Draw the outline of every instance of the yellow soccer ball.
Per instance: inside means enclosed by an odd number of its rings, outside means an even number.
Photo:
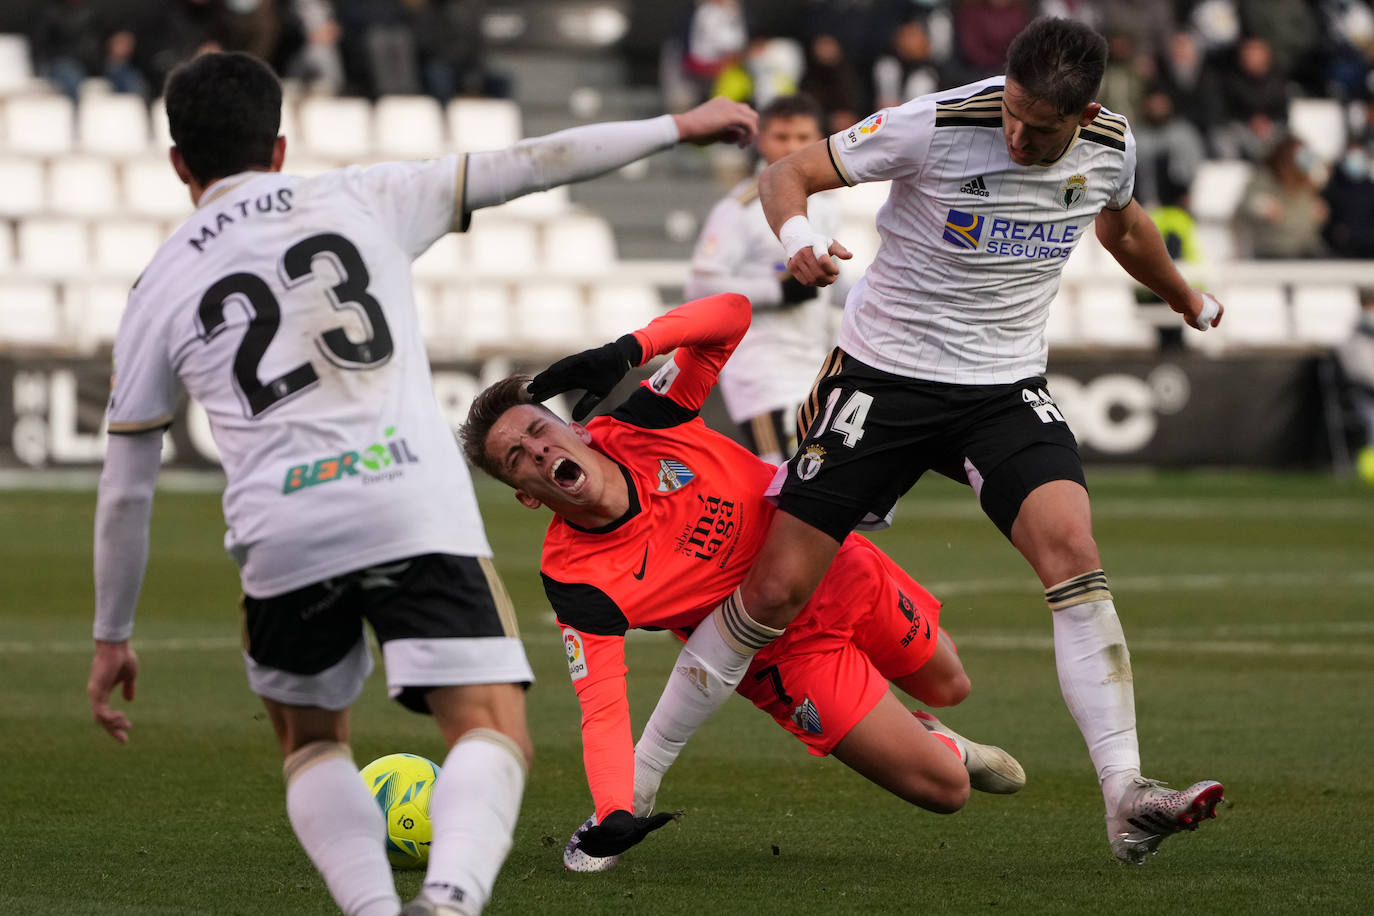
[[[417,755],[400,753],[384,756],[370,763],[361,770],[361,776],[380,808],[386,821],[386,850],[391,864],[397,868],[415,868],[427,864],[432,833],[429,811],[429,803],[434,783],[440,770],[432,761]]]

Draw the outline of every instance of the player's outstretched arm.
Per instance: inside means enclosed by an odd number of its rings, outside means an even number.
[[[532,192],[594,178],[681,142],[704,144],[724,140],[745,146],[752,142],[757,130],[757,113],[750,107],[718,96],[684,113],[637,121],[607,122],[571,128],[541,137],[525,139],[506,149],[468,155],[463,203],[467,212],[502,203]]]
[[[93,717],[116,741],[127,742],[130,721],[121,711],[110,708],[110,700],[116,685],[121,685],[124,700],[133,700],[138,667],[137,658],[128,641],[132,634],[135,611],[148,559],[149,529],[155,486],[160,467],[162,431],[156,430],[130,435],[110,435],[99,487],[95,522],[94,559],[96,610],[93,632],[96,648],[86,689]]]
[[[1138,202],[1133,200],[1122,210],[1103,209],[1096,219],[1096,230],[1099,241],[1132,277],[1150,289],[1185,319],[1190,326],[1203,331],[1220,323],[1225,309],[1215,297],[1189,287],[1170,257],[1158,229]]]
[[[840,187],[845,184],[830,158],[829,140],[821,140],[777,161],[762,173],[759,184],[760,196],[766,218],[785,249],[788,269],[794,279],[807,286],[827,286],[834,282],[840,272],[835,259],[848,259],[853,256],[843,245],[820,232],[807,218],[807,197],[811,194]]]

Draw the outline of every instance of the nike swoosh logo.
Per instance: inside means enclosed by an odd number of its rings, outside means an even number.
[[[646,572],[648,549],[649,549],[647,543],[645,546],[640,568],[633,576],[637,580],[643,580]]]

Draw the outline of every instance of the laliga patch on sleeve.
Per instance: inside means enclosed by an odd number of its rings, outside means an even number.
[[[589,673],[585,648],[580,634],[571,628],[562,628],[564,646],[569,668],[570,678],[574,682],[586,677]]]
[[[887,119],[887,112],[883,110],[871,115],[843,133],[843,141],[846,147],[852,149],[882,129]]]
[[[670,357],[659,370],[654,373],[649,382],[649,386],[656,394],[663,395],[668,393],[680,372],[674,358]]]

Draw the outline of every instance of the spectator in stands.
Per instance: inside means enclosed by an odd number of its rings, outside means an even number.
[[[1095,0],[1101,11],[1104,34],[1123,34],[1132,36],[1134,51],[1152,60],[1158,59],[1165,51],[1176,26],[1172,3],[1147,0]]]
[[[1283,259],[1320,257],[1326,253],[1321,231],[1329,210],[1310,174],[1316,165],[1315,155],[1296,138],[1284,137],[1264,159],[1247,189],[1237,214],[1237,224],[1253,258]]]
[[[748,44],[748,32],[744,14],[737,0],[697,0],[697,5],[691,17],[683,61],[683,69],[686,75],[698,88],[698,97],[704,97],[712,91],[717,80],[725,70],[741,63]]]
[[[1204,54],[1210,57],[1228,53],[1241,37],[1240,16],[1235,0],[1201,0],[1192,9],[1188,17],[1189,28],[1197,35]]]
[[[136,42],[135,33],[126,28],[114,28],[88,0],[59,0],[47,4],[38,16],[32,35],[32,50],[39,74],[53,83],[74,101],[78,100],[80,85],[87,78],[104,76],[115,91],[147,95],[147,82],[132,63]]]
[[[1366,147],[1357,140],[1352,140],[1334,169],[1322,195],[1331,211],[1322,235],[1336,257],[1374,259],[1374,172],[1371,168],[1371,157]]]
[[[1221,123],[1222,100],[1220,93],[1220,79],[1215,67],[1206,60],[1200,38],[1193,31],[1181,30],[1175,32],[1169,39],[1167,50],[1158,67],[1159,80],[1170,97],[1173,108],[1178,115],[1189,121],[1210,144],[1210,135]]]
[[[139,65],[156,93],[160,93],[167,74],[179,64],[202,52],[220,49],[220,19],[223,11],[221,5],[213,0],[175,0],[164,5],[148,5],[137,33],[142,37],[138,50]]]
[[[1137,144],[1136,197],[1148,208],[1175,203],[1188,191],[1206,154],[1205,144],[1202,136],[1194,125],[1174,111],[1172,98],[1160,83],[1150,85],[1143,101],[1143,116],[1132,124]]]
[[[482,23],[486,10],[485,0],[421,0],[414,7],[414,29],[417,37],[421,76],[425,92],[444,103],[454,96],[508,97],[511,93],[510,79],[488,68],[486,43]]]
[[[1374,288],[1361,289],[1361,316],[1350,339],[1337,350],[1337,356],[1353,406],[1361,424],[1362,446],[1358,454],[1357,465],[1360,477],[1367,483],[1374,485]]]
[[[1284,78],[1298,80],[1308,92],[1318,93],[1323,90],[1315,57],[1321,38],[1320,26],[1314,3],[1304,0],[1240,0],[1239,5],[1242,25],[1247,35],[1264,40],[1271,52],[1275,68]]]
[[[1108,35],[1109,57],[1097,98],[1107,109],[1134,122],[1139,118],[1143,104],[1147,81],[1152,78],[1155,68],[1154,60],[1147,55],[1140,53],[1135,38],[1130,32],[1114,31]]]
[[[878,58],[873,67],[873,78],[876,108],[893,107],[918,96],[933,92],[947,86],[939,65],[934,58],[929,34],[924,23],[919,20],[909,20],[898,27],[892,39],[890,51]]]
[[[411,19],[413,0],[334,0],[335,15],[342,31],[341,50],[349,91],[373,98],[388,94],[418,94],[421,87],[419,53]]]
[[[1287,81],[1275,65],[1270,47],[1263,38],[1251,36],[1241,42],[1236,51],[1236,71],[1226,74],[1223,89],[1226,123],[1214,134],[1214,144],[1218,153],[1225,157],[1259,159],[1275,146],[1286,123],[1290,97]]]
[[[344,89],[344,70],[339,46],[341,31],[329,0],[295,0],[294,13],[299,21],[304,39],[303,46],[287,67],[286,75],[302,82],[310,91],[325,95],[337,95]]]
[[[1012,40],[1031,20],[1031,11],[1026,0],[959,0],[955,9],[955,31],[959,59],[963,72],[956,75],[957,82],[970,82],[1003,72],[1008,48]]]
[[[1099,32],[1104,31],[1104,16],[1100,0],[1041,0],[1038,11],[1040,15],[1071,19],[1079,22]]]
[[[825,113],[824,133],[836,133],[855,124],[864,112],[865,108],[855,71],[841,42],[833,35],[822,33],[813,37],[809,45],[805,72],[799,90],[817,101]]]
[[[1318,56],[1325,61],[1323,82],[1325,93],[1342,100],[1365,99],[1371,95],[1371,66],[1374,62],[1374,8],[1364,0],[1325,0],[1321,4],[1323,23],[1324,47]]]

